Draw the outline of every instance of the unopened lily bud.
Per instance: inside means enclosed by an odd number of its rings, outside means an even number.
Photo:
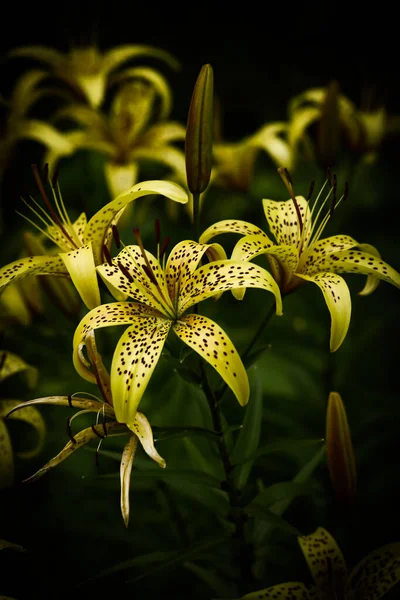
[[[337,499],[347,505],[354,504],[356,493],[356,468],[351,436],[344,405],[340,394],[336,392],[331,392],[328,401],[326,420],[326,446],[327,462],[331,480]]]
[[[194,88],[188,114],[185,148],[186,168],[188,188],[192,194],[200,194],[207,188],[210,178],[212,166],[212,154],[213,132],[214,123],[213,120],[213,70],[210,64],[205,64],[201,69]]]
[[[339,84],[335,81],[331,81],[327,88],[325,99],[322,108],[321,116],[318,128],[318,141],[317,145],[318,151],[318,160],[321,167],[325,169],[334,165],[338,154],[340,138],[339,92]]]

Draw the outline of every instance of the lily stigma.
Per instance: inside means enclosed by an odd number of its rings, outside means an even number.
[[[346,199],[347,191],[338,199],[336,176],[330,174],[312,206],[310,207],[311,189],[307,199],[302,196],[294,196],[291,180],[287,169],[278,169],[291,197],[288,201],[263,200],[263,208],[270,230],[276,241],[275,244],[263,230],[253,224],[237,220],[226,220],[218,222],[203,232],[198,241],[205,243],[216,235],[229,232],[238,233],[243,236],[234,247],[231,258],[235,261],[249,261],[257,256],[266,254],[272,273],[280,288],[283,295],[290,293],[306,281],[314,283],[320,288],[331,315],[330,349],[333,353],[339,348],[345,338],[349,327],[351,314],[351,301],[349,289],[344,279],[338,273],[355,273],[367,275],[367,283],[359,295],[366,295],[373,292],[381,279],[400,288],[400,274],[381,259],[378,251],[370,244],[361,244],[348,235],[336,235],[321,240],[322,233],[339,205]],[[234,293],[235,297],[242,299],[244,291]],[[329,210],[324,214],[324,209],[328,204]],[[322,197],[328,185],[326,196]]]
[[[278,286],[270,273],[257,265],[236,261],[227,260],[225,252],[219,244],[203,244],[188,240],[178,243],[172,250],[167,261],[164,256],[165,242],[158,252],[157,258],[145,250],[139,234],[136,229],[137,245],[125,246],[115,258],[97,267],[97,271],[115,298],[130,297],[132,301],[114,302],[102,305],[92,310],[82,319],[75,332],[73,342],[73,359],[75,367],[81,376],[89,381],[95,381],[83,354],[86,336],[94,329],[118,325],[130,325],[120,337],[114,352],[111,369],[111,384],[115,413],[118,421],[128,423],[134,419],[138,405],[159,359],[170,330],[212,366],[229,386],[241,405],[245,405],[249,398],[249,384],[246,370],[231,340],[219,325],[210,319],[195,312],[185,314],[188,310],[207,298],[218,296],[224,291],[239,288],[259,288],[272,292],[276,301],[276,314],[282,314],[281,296]],[[212,262],[197,268],[205,254]]]
[[[179,203],[186,203],[188,199],[186,192],[177,184],[161,180],[145,181],[137,184],[125,191],[103,207],[87,222],[86,214],[82,213],[75,222],[71,222],[62,199],[60,189],[57,184],[58,196],[54,186],[50,181],[55,208],[51,204],[46,192],[37,167],[33,164],[33,172],[42,197],[48,209],[48,213],[32,198],[33,207],[25,202],[41,223],[42,227],[25,218],[57,246],[60,252],[49,251],[49,255],[32,256],[14,261],[0,269],[0,290],[9,284],[29,275],[54,275],[70,277],[87,308],[92,309],[101,303],[96,267],[104,261],[103,248],[110,248],[112,240],[112,226],[117,224],[125,209],[130,203],[143,196],[159,194]]]

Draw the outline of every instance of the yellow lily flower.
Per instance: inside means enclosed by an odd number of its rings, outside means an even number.
[[[343,555],[334,538],[324,528],[320,527],[313,533],[303,537],[297,537],[315,584],[308,587],[300,582],[293,582],[276,585],[263,590],[246,594],[240,600],[265,600],[269,599],[284,600],[379,600],[400,581],[400,543],[388,544],[370,553],[355,566],[349,574]]]
[[[344,136],[351,151],[362,156],[363,160],[370,163],[376,159],[378,147],[386,136],[396,132],[393,118],[388,116],[385,109],[382,105],[375,107],[359,108],[348,98],[339,92],[339,86],[337,82],[332,82],[325,88],[314,88],[307,90],[291,99],[288,106],[289,118],[289,141],[295,159],[302,155],[313,160],[325,153],[322,147],[325,130],[334,127],[330,137],[334,136],[336,149],[331,158],[335,160],[339,145],[340,137]],[[316,123],[318,124],[316,140],[309,133],[310,127]],[[324,166],[333,166],[332,159],[329,164]]]
[[[275,244],[263,230],[253,224],[236,220],[226,220],[218,222],[207,229],[200,237],[200,242],[205,243],[218,234],[229,232],[238,233],[243,236],[235,246],[231,258],[236,261],[247,261],[263,254],[267,256],[272,272],[283,294],[290,293],[306,281],[316,284],[321,290],[331,315],[330,348],[332,352],[338,349],[346,336],[350,322],[351,310],[351,299],[347,284],[337,273],[357,273],[367,275],[367,282],[360,294],[367,295],[376,289],[380,279],[400,288],[400,274],[381,259],[377,250],[369,244],[361,244],[347,235],[337,235],[324,239],[320,239],[324,229],[338,205],[344,198],[344,194],[336,203],[336,182],[334,177],[326,197],[320,202],[329,181],[325,182],[312,207],[303,196],[294,196],[288,175],[285,170],[279,169],[292,197],[285,202],[263,199],[263,208],[271,232],[277,240]],[[243,297],[244,289],[234,294],[239,300]],[[322,211],[330,200],[330,208],[325,216]]]
[[[172,103],[170,90],[164,78],[150,69],[137,68],[130,70],[132,81],[123,85],[115,95],[108,116],[94,107],[77,104],[72,104],[64,108],[56,115],[56,119],[65,118],[72,119],[84,129],[66,132],[63,136],[67,143],[66,149],[50,141],[47,145],[49,149],[43,160],[54,168],[63,156],[68,156],[81,149],[92,149],[106,156],[105,175],[111,198],[115,197],[129,188],[137,181],[140,161],[147,160],[162,164],[170,168],[173,174],[177,173],[176,180],[182,180],[185,172],[184,152],[173,146],[171,142],[185,140],[185,127],[179,123],[166,120],[170,112]]]
[[[85,305],[90,309],[100,304],[100,294],[95,266],[103,262],[104,247],[109,248],[112,240],[112,225],[116,225],[128,204],[143,196],[154,194],[159,194],[179,203],[187,203],[187,196],[184,190],[175,183],[155,180],[137,184],[120,195],[97,212],[88,222],[83,212],[73,224],[69,218],[61,197],[60,189],[58,198],[52,186],[56,211],[51,205],[37,172],[35,171],[36,180],[49,211],[49,215],[36,203],[37,209],[31,207],[36,216],[44,225],[44,229],[38,228],[61,250],[56,254],[51,254],[29,257],[17,260],[0,269],[0,290],[11,283],[29,275],[57,275],[71,278]]]
[[[14,477],[14,455],[11,439],[4,419],[11,410],[18,406],[22,409],[17,415],[12,415],[12,418],[22,421],[32,426],[37,431],[37,440],[35,445],[32,449],[19,451],[15,453],[18,458],[25,459],[33,458],[39,454],[43,446],[45,435],[45,424],[39,412],[33,407],[28,407],[26,402],[21,404],[21,400],[9,399],[0,399],[0,488],[10,487],[13,483]],[[38,373],[36,368],[29,365],[18,356],[10,352],[4,350],[0,352],[0,382],[13,375],[24,372],[28,387],[32,388],[36,385]]]
[[[51,70],[48,74],[59,79],[63,82],[82,99],[92,106],[97,107],[102,103],[107,88],[110,84],[115,71],[128,61],[138,57],[147,56],[161,59],[175,69],[179,68],[179,63],[167,52],[157,48],[145,45],[125,45],[115,47],[103,53],[95,46],[78,47],[72,48],[66,54],[54,49],[42,46],[31,46],[15,48],[8,53],[8,57],[17,57],[30,58],[47,64]],[[130,69],[117,73],[120,80],[130,77]]]
[[[188,309],[207,298],[216,296],[228,289],[247,287],[259,288],[272,292],[275,296],[277,314],[282,314],[281,298],[278,286],[270,274],[259,266],[225,260],[226,254],[219,244],[204,245],[193,241],[182,241],[172,249],[164,269],[158,259],[145,250],[138,235],[139,246],[126,246],[114,260],[97,267],[98,272],[108,287],[111,293],[131,297],[134,302],[114,302],[100,306],[87,314],[81,321],[76,330],[73,341],[73,358],[75,367],[81,376],[89,381],[94,381],[93,375],[87,368],[83,354],[87,333],[94,329],[118,325],[130,325],[119,340],[114,353],[111,370],[111,384],[117,421],[128,423],[133,420],[139,403],[159,359],[170,329],[184,342],[215,368],[233,392],[241,405],[246,405],[249,397],[249,384],[245,368],[232,342],[227,335],[215,322],[204,316],[195,313],[184,315]],[[200,261],[205,254],[213,261],[197,269]]]
[[[166,464],[165,460],[160,456],[155,448],[151,426],[143,413],[137,412],[134,419],[130,423],[122,424],[116,421],[113,405],[113,400],[109,383],[109,375],[97,350],[93,331],[88,334],[85,340],[92,369],[92,374],[101,394],[102,400],[89,393],[90,399],[78,395],[66,396],[52,396],[35,399],[13,407],[7,416],[12,417],[19,415],[23,410],[35,410],[34,405],[45,404],[72,407],[82,409],[67,421],[71,439],[61,451],[45,465],[25,481],[34,482],[50,470],[62,462],[77,450],[96,438],[102,439],[108,436],[131,434],[122,454],[120,470],[121,488],[121,511],[126,526],[128,526],[130,509],[129,500],[129,489],[131,472],[138,442],[139,440],[144,450],[160,467],[165,468]],[[97,412],[97,419],[96,424],[82,430],[73,436],[71,429],[71,422],[80,415],[89,412]],[[98,423],[100,417],[102,422]]]

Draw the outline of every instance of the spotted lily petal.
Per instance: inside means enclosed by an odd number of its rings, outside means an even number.
[[[33,256],[19,259],[5,266],[0,269],[0,289],[11,283],[29,275],[55,275],[68,276],[69,274],[67,269],[63,261],[60,256]]]
[[[78,292],[88,309],[93,309],[101,303],[100,294],[97,278],[95,262],[92,247],[92,241],[68,253],[59,253]]]
[[[343,278],[332,273],[317,273],[311,276],[300,274],[296,274],[296,276],[314,283],[320,287],[331,315],[331,323],[330,346],[331,352],[337,351],[346,336],[349,327],[351,314],[351,299],[349,290],[347,285]]]
[[[299,264],[299,270],[305,274],[310,275],[318,272],[325,271],[333,272],[331,266],[336,260],[334,255],[343,250],[347,250],[359,245],[358,242],[349,236],[341,235],[337,235],[328,238],[322,239],[312,244],[309,250],[308,249],[303,252]]]
[[[273,293],[276,301],[276,315],[282,315],[282,301],[279,287],[271,275],[263,268],[251,263],[228,261],[223,260],[221,261],[215,261],[196,270],[191,277],[181,289],[178,304],[178,311],[179,315],[183,314],[189,307],[199,302],[215,295],[220,292],[237,288],[259,288]]]
[[[92,412],[104,411],[106,416],[114,416],[112,409],[107,405],[99,401],[80,397],[70,396],[51,396],[47,397],[44,397],[20,403],[14,407],[8,412],[7,416],[10,417],[14,412],[29,406],[44,404],[77,408],[87,411],[94,411]]]
[[[378,286],[380,282],[380,278],[374,275],[368,275],[364,288],[357,294],[361,296],[365,296],[371,294]],[[363,252],[365,252],[379,258],[381,258],[379,251],[373,246],[369,244],[359,244],[358,249]]]
[[[131,202],[140,197],[153,194],[158,194],[163,195],[176,202],[185,204],[188,200],[187,194],[182,187],[174,183],[160,180],[140,182],[121,194],[111,202],[106,205],[91,218],[86,228],[84,238],[86,243],[93,240],[93,250],[96,263],[98,264],[102,263],[102,249],[109,231],[109,226],[116,218],[121,216],[122,210]]]
[[[349,595],[353,592],[355,598],[370,598],[374,600],[378,600],[387,594],[386,593],[400,581],[400,543],[393,543],[384,546],[372,552],[356,565],[350,575],[348,580],[347,591]]]
[[[199,238],[199,242],[203,244],[207,242],[212,238],[223,233],[236,233],[244,235],[258,235],[266,239],[271,244],[272,244],[267,235],[258,227],[245,221],[237,220],[224,220],[216,223],[211,226],[204,231]]]
[[[138,438],[134,435],[131,435],[124,448],[121,459],[120,468],[121,496],[121,510],[125,526],[128,527],[129,522],[130,504],[129,499],[130,481],[133,462],[138,442]]]
[[[92,440],[104,437],[106,431],[108,435],[117,435],[126,431],[126,427],[121,424],[114,421],[103,427],[103,425],[94,425],[81,431],[74,435],[75,442],[69,441],[61,451],[45,465],[30,477],[23,481],[28,482],[33,482],[37,480],[53,468],[69,457],[69,456]]]
[[[170,298],[165,280],[164,274],[158,261],[150,252],[145,251],[148,264],[147,264],[139,246],[126,246],[122,251],[120,251],[112,265],[106,264],[101,265],[96,269],[111,291],[116,290],[120,293],[157,310],[162,313],[173,316],[173,307]],[[145,272],[149,264],[153,275],[151,276]],[[129,273],[130,278],[128,278],[118,265],[122,265],[126,273]],[[155,281],[151,278],[155,277]]]
[[[212,366],[213,366],[230,388],[242,406],[247,404],[249,397],[250,389],[247,374],[239,355],[230,339],[224,331],[214,322],[206,317],[196,314],[191,314],[180,318],[178,322],[172,328],[179,338],[194,350]]]
[[[263,200],[263,206],[266,218],[271,232],[274,236],[278,244],[295,245],[299,247],[300,243],[308,242],[311,232],[311,218],[310,211],[307,200],[302,196],[296,196],[297,202],[301,216],[303,230],[303,234],[300,236],[300,226],[294,202],[290,199],[282,202],[266,199]]]
[[[118,421],[124,423],[132,423],[135,418],[137,408],[159,359],[166,339],[168,335],[172,322],[159,317],[149,316],[131,318],[130,326],[121,336],[114,352],[111,369],[111,387],[115,414]]]
[[[288,583],[280,584],[264,589],[244,595],[240,600],[269,600],[267,599],[276,600],[323,600],[317,588],[313,586],[308,588],[302,582],[290,582]]]
[[[33,458],[41,452],[45,439],[45,434],[46,430],[45,423],[39,411],[26,403],[21,404],[20,400],[8,400],[0,400],[0,418],[6,416],[9,418],[20,420],[32,426],[37,431],[37,440],[35,445],[31,450],[21,451],[17,453],[17,457],[24,459]],[[16,412],[9,412],[18,406],[21,409]]]
[[[127,423],[127,427],[137,436],[146,454],[162,468],[166,468],[166,461],[160,456],[155,448],[154,443],[152,430],[149,421],[143,413],[137,412],[133,423]]]
[[[74,365],[79,374],[86,380],[91,382],[96,383],[96,379],[94,373],[88,368],[90,364],[84,360],[82,352],[85,342],[87,334],[91,331],[99,328],[117,325],[128,325],[135,321],[137,317],[141,316],[146,317],[152,314],[150,308],[134,303],[115,302],[99,306],[85,315],[79,324],[74,334],[73,343],[73,359]]]
[[[204,254],[207,254],[213,261],[226,259],[226,255],[224,249],[218,244],[201,244],[194,241],[185,240],[177,244],[170,253],[166,266],[165,273],[166,280],[170,297],[177,299],[186,284],[196,269]]]
[[[320,527],[317,530],[308,536],[298,537],[298,541],[303,552],[313,579],[318,588],[328,597],[330,593],[335,597],[344,598],[344,594],[347,576],[347,567],[341,551],[333,537],[324,528]]]

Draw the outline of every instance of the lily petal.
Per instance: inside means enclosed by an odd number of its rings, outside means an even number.
[[[147,305],[164,314],[173,316],[173,308],[166,284],[164,274],[158,261],[150,252],[145,251],[146,256],[156,282],[145,272],[147,265],[139,246],[127,246],[120,251],[112,265],[107,263],[99,266],[97,270],[102,278],[105,282],[112,294],[116,289],[119,294],[130,297],[136,301]],[[131,280],[120,270],[119,263],[123,266],[130,275]]]
[[[335,273],[355,273],[368,275],[372,275],[389,283],[399,288],[400,286],[400,274],[388,264],[384,262],[378,257],[368,253],[357,250],[351,249],[337,252],[333,254],[323,257],[314,263],[312,268],[313,272],[317,271],[327,271]]]
[[[91,242],[67,253],[59,253],[78,292],[88,309],[93,309],[101,303],[100,294],[97,278],[95,262]]]
[[[114,352],[111,369],[111,385],[115,415],[118,421],[124,423],[130,423],[134,421],[138,405],[144,393],[159,359],[171,326],[171,321],[152,316],[146,317],[131,318],[130,326],[121,336]]]
[[[121,510],[125,526],[128,527],[129,521],[130,504],[129,500],[130,480],[133,463],[138,441],[137,437],[135,435],[131,435],[124,448],[121,459],[120,468],[121,496]]]
[[[115,416],[111,408],[101,402],[85,398],[70,396],[50,396],[48,397],[44,397],[20,403],[11,409],[6,416],[9,417],[16,411],[32,405],[41,404],[45,404],[61,406],[71,406],[74,408],[79,408],[87,411],[92,410],[93,412],[104,411],[106,416]]]
[[[214,322],[206,317],[196,314],[191,314],[180,318],[178,322],[173,325],[173,330],[179,338],[194,350],[212,366],[213,366],[233,392],[239,402],[242,406],[246,405],[249,399],[250,389],[247,374],[239,355],[235,347],[230,339],[224,331]]]
[[[351,299],[349,290],[345,280],[341,277],[332,273],[318,273],[312,276],[299,274],[297,272],[296,276],[314,283],[320,287],[331,315],[331,323],[330,346],[331,352],[335,351],[339,348],[346,336],[349,327],[351,314]]]
[[[3,420],[0,418],[0,455],[1,459],[0,464],[0,490],[9,487],[13,484],[14,476],[14,461],[11,440],[7,428]]]
[[[185,240],[177,244],[173,249],[169,255],[165,270],[165,275],[169,294],[171,298],[177,299],[183,289],[197,267],[205,253],[214,261],[220,259],[226,259],[226,255],[224,249],[218,244],[201,244],[194,241]]]
[[[204,266],[194,272],[192,276],[182,288],[180,292],[178,307],[178,314],[181,315],[191,306],[199,302],[215,295],[220,292],[237,288],[259,288],[273,293],[276,301],[276,315],[282,315],[282,301],[279,287],[269,272],[255,264],[235,261],[218,260]]]
[[[5,266],[0,269],[0,289],[13,282],[30,275],[53,275],[68,276],[69,274],[60,256],[53,256],[47,255],[45,256],[36,256],[19,259]]]
[[[287,139],[289,127],[287,123],[276,123],[267,124],[252,136],[246,140],[246,145],[259,148],[267,152],[278,166],[282,166],[288,169],[292,169],[292,151]]]
[[[153,314],[151,309],[138,304],[127,302],[114,302],[99,306],[88,313],[83,317],[74,333],[73,344],[73,359],[74,365],[79,374],[86,380],[90,382],[96,383],[96,379],[94,373],[86,367],[82,357],[82,350],[85,345],[85,338],[90,331],[99,328],[117,325],[128,325],[135,321],[139,316],[146,317]]]
[[[121,194],[111,202],[106,205],[91,218],[85,231],[84,242],[93,241],[93,248],[96,264],[102,264],[102,248],[109,230],[110,224],[115,221],[116,216],[120,217],[124,208],[130,203],[143,196],[154,194],[158,194],[163,195],[176,202],[185,204],[188,200],[187,194],[183,188],[177,184],[170,182],[159,180],[140,182]]]
[[[43,62],[56,69],[66,67],[67,63],[65,55],[57,50],[43,46],[23,46],[11,50],[8,54],[9,57],[22,57],[31,58]]]
[[[143,413],[137,412],[133,424],[127,423],[127,427],[137,436],[146,454],[153,460],[158,463],[161,468],[166,468],[166,461],[160,456],[155,448],[154,443],[152,430],[149,422]]]
[[[1,315],[6,317],[8,321],[20,323],[20,325],[27,326],[32,322],[32,315],[28,304],[20,288],[18,283],[9,285],[5,288],[0,297]],[[35,281],[34,279],[26,281]]]
[[[400,581],[400,543],[393,543],[384,546],[372,552],[356,565],[349,576],[347,590],[349,592],[354,591],[354,597],[364,598],[369,597],[378,600],[384,596],[395,585]]]
[[[280,584],[264,589],[244,595],[240,600],[290,600],[320,600],[320,595],[317,589],[313,586],[308,589],[302,582],[290,582],[288,583]]]
[[[35,387],[38,377],[38,369],[28,364],[16,354],[8,351],[0,351],[0,360],[1,364],[0,373],[0,382],[13,375],[20,372],[25,372],[26,379],[28,387],[31,388]]]
[[[290,245],[273,245],[268,243],[259,236],[245,236],[238,241],[232,252],[231,260],[236,261],[248,261],[262,254],[273,257],[278,261],[287,277],[288,280],[296,270],[299,262],[298,253],[296,246]]]
[[[361,296],[366,296],[372,293],[378,286],[380,282],[380,278],[374,275],[368,275],[364,288],[357,294]],[[381,256],[378,250],[373,246],[369,244],[359,244],[357,248],[363,252],[374,255],[380,259]]]
[[[306,199],[302,196],[296,196],[296,200],[300,211],[302,222],[303,232],[300,236],[300,226],[294,202],[290,199],[286,201],[278,202],[274,200],[264,199],[263,204],[264,212],[271,232],[274,236],[278,244],[293,245],[299,248],[300,242],[304,243],[308,241],[311,233],[311,213]]]
[[[324,528],[320,527],[309,536],[298,537],[298,541],[307,563],[313,579],[317,587],[321,590],[322,594],[328,594],[330,590],[339,598],[344,598],[344,593],[347,575],[347,567],[341,551],[338,546],[334,538]]]
[[[42,450],[45,439],[46,428],[45,423],[40,413],[36,408],[27,405],[27,403],[22,403],[18,400],[0,400],[0,417],[8,415],[8,418],[20,420],[34,427],[37,433],[37,440],[35,446],[30,450],[17,452],[17,457],[24,459],[29,459],[38,455]],[[18,405],[20,409],[19,411],[10,413],[11,410],[17,407]]]
[[[341,235],[331,236],[332,237],[322,239],[311,245],[309,249],[305,250],[302,254],[298,270],[305,274],[310,275],[318,272],[325,271],[336,272],[331,269],[332,262],[334,264],[336,260],[332,255],[343,250],[347,250],[355,247],[359,245],[358,242],[349,236]]]
[[[112,198],[114,198],[128,189],[132,187],[137,180],[138,174],[138,166],[136,162],[132,162],[127,164],[121,164],[110,161],[106,161],[104,165],[105,175],[109,191]]]
[[[266,239],[271,244],[272,244],[265,232],[258,227],[245,221],[237,220],[224,220],[216,223],[205,230],[201,235],[199,239],[199,243],[205,243],[212,238],[223,233],[236,233],[244,235],[258,235]]]
[[[169,53],[161,49],[147,45],[122,45],[105,52],[103,60],[103,71],[106,75],[113,70],[119,67],[124,62],[142,55],[161,59],[164,61],[172,68],[176,70],[180,68],[179,62]]]
[[[50,470],[68,458],[69,456],[92,440],[95,439],[104,437],[104,428],[102,424],[98,425],[94,425],[81,431],[74,435],[75,442],[69,441],[63,449],[45,465],[30,477],[23,481],[30,483],[36,481]],[[117,435],[127,430],[122,424],[116,422],[112,422],[106,424],[107,435]]]

